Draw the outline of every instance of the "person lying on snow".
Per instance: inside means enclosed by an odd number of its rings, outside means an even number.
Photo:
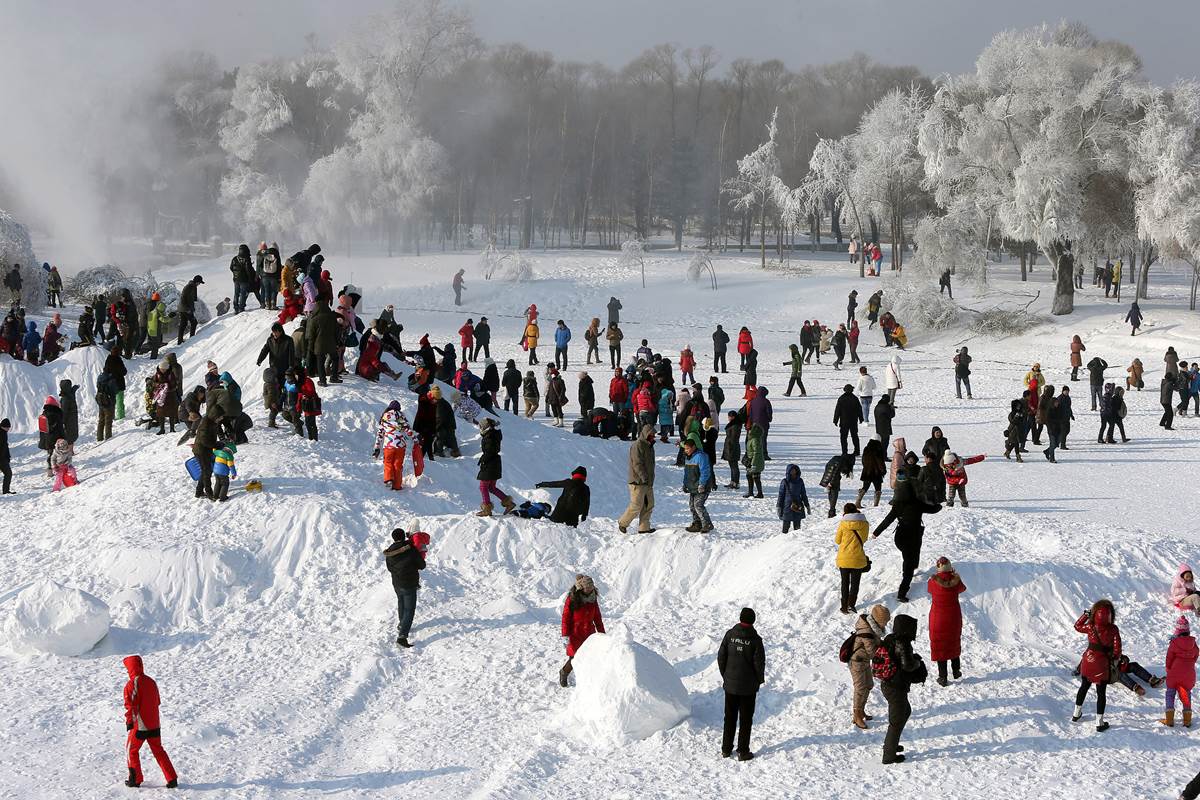
[[[563,490],[550,516],[551,521],[577,527],[579,522],[587,518],[590,506],[590,489],[586,483],[587,471],[585,467],[579,466],[573,470],[570,478],[556,481],[546,481],[535,484],[535,488],[557,488]]]

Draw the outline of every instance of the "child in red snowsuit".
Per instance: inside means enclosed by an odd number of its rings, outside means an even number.
[[[127,737],[127,757],[128,775],[126,786],[138,787],[143,779],[140,763],[139,752],[143,742],[147,742],[164,776],[167,788],[176,788],[177,776],[169,757],[161,743],[159,712],[160,700],[156,682],[144,673],[142,658],[136,654],[122,660],[129,677],[123,691]]]
[[[962,459],[955,453],[947,451],[943,456],[943,470],[948,490],[947,507],[953,507],[956,495],[960,498],[963,508],[968,507],[968,503],[965,490],[968,479],[965,466],[983,461],[985,457],[983,454]]]

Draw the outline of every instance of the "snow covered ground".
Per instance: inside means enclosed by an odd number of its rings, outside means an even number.
[[[504,488],[526,499],[553,499],[532,485],[587,465],[595,515],[575,530],[535,521],[475,518],[477,438],[460,428],[464,459],[437,461],[400,495],[385,490],[370,454],[377,416],[390,398],[415,406],[402,384],[351,381],[325,390],[319,444],[266,428],[255,358],[273,317],[260,311],[218,320],[176,350],[189,386],[200,382],[208,358],[237,377],[256,425],[238,456],[240,477],[261,479],[267,490],[220,505],[194,500],[176,441],[117,423],[113,440],[95,444],[93,387],[101,362],[94,350],[78,350],[42,369],[0,358],[0,416],[12,417],[16,497],[0,500],[0,616],[8,617],[19,591],[44,578],[94,595],[109,607],[112,628],[98,647],[80,657],[33,655],[7,647],[0,656],[0,751],[6,764],[3,797],[122,797],[121,656],[140,651],[162,691],[164,740],[188,797],[565,797],[689,797],[719,792],[728,797],[860,797],[865,791],[909,798],[946,790],[1018,797],[1174,797],[1200,763],[1187,755],[1198,732],[1160,727],[1161,689],[1139,699],[1118,685],[1109,692],[1108,733],[1094,731],[1094,694],[1079,725],[1069,721],[1076,683],[1069,673],[1085,643],[1070,627],[1080,611],[1102,595],[1115,601],[1127,653],[1159,674],[1174,615],[1165,597],[1175,566],[1197,555],[1196,420],[1188,416],[1170,433],[1158,427],[1157,385],[1168,343],[1189,361],[1200,354],[1196,316],[1186,311],[1186,276],[1157,268],[1144,335],[1130,339],[1120,306],[1090,287],[1080,294],[1076,313],[1002,342],[972,335],[964,326],[936,335],[911,328],[895,430],[915,450],[938,424],[958,454],[989,456],[969,469],[971,505],[929,517],[922,564],[907,611],[922,621],[917,650],[927,652],[925,579],[939,554],[951,557],[964,579],[964,681],[915,687],[905,743],[913,760],[895,768],[879,764],[886,706],[876,692],[871,731],[851,727],[849,678],[836,653],[851,621],[839,614],[833,521],[810,517],[799,533],[780,534],[773,499],[751,501],[723,488],[708,501],[716,531],[691,535],[673,447],[659,446],[654,535],[621,536],[613,521],[626,505],[626,443],[576,437],[536,420],[503,417]],[[837,448],[833,401],[854,372],[813,364],[805,369],[808,398],[784,398],[787,347],[806,317],[838,322],[852,287],[863,306],[875,283],[839,260],[793,260],[791,270],[759,271],[756,254],[716,258],[719,291],[683,281],[688,257],[656,253],[647,258],[646,282],[608,253],[534,252],[535,280],[520,284],[484,282],[473,255],[327,260],[336,282],[363,286],[366,318],[393,302],[410,346],[427,330],[436,343],[453,342],[465,317],[489,316],[496,359],[519,358],[520,313],[536,301],[546,337],[559,317],[573,328],[570,419],[587,323],[614,294],[622,299],[627,355],[642,337],[673,360],[690,343],[707,379],[712,325],[751,327],[775,410],[765,488],[772,493],[788,463],[799,463],[817,509],[819,471]],[[690,695],[691,716],[674,728],[619,748],[571,729],[570,691],[558,688],[560,599],[579,570],[595,577],[606,622],[670,661]],[[1003,416],[1035,359],[1057,387],[1069,376],[1068,343],[1077,332],[1118,382],[1135,355],[1145,362],[1147,391],[1129,395],[1128,445],[1097,445],[1085,379],[1072,385],[1076,417],[1069,450],[1048,465],[1033,446],[1025,465],[1002,458]],[[745,604],[756,608],[769,663],[753,731],[757,760],[743,765],[718,758],[722,697],[715,661],[717,643]],[[36,415],[61,375],[82,383],[78,487],[52,495],[36,445]],[[381,554],[396,524],[433,535],[410,652],[394,647],[395,603]],[[1041,289],[1034,311],[1049,307],[1046,269],[1022,285],[1000,266],[986,295],[955,287],[964,306],[1022,305]],[[859,608],[880,601],[893,608],[901,564],[889,536],[872,542]],[[155,271],[161,280],[206,275],[201,295],[211,305],[230,292],[226,259]],[[951,356],[965,342],[974,356],[974,401],[954,399]],[[877,331],[864,331],[859,354],[878,379],[889,354]],[[127,406],[134,409],[151,363],[143,357],[131,370]],[[465,306],[454,309],[448,283],[459,267],[467,267]],[[740,373],[722,376],[730,403],[739,395]],[[610,370],[589,370],[603,399]],[[146,754],[147,787],[162,780]]]

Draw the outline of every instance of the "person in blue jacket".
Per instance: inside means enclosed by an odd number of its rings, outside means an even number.
[[[567,369],[567,346],[571,339],[571,331],[566,325],[564,321],[560,319],[557,323],[554,333],[555,347],[555,365],[560,369]]]
[[[22,346],[26,356],[26,360],[31,364],[37,365],[40,361],[39,354],[40,356],[41,337],[37,332],[37,326],[35,321],[29,321],[27,324],[27,331],[22,340]]]
[[[777,510],[779,517],[783,524],[783,533],[787,533],[792,525],[798,531],[804,518],[811,510],[804,482],[801,477],[798,465],[789,463],[785,473],[785,478],[780,481],[777,503]]]
[[[707,533],[714,529],[705,505],[708,498],[712,481],[712,467],[698,437],[694,434],[683,443],[685,458],[683,490],[689,494],[689,506],[694,521],[685,529],[690,532]]]
[[[663,387],[658,402],[658,415],[660,439],[665,443],[669,437],[674,437],[674,419],[673,415],[675,402],[674,393],[669,387]]]

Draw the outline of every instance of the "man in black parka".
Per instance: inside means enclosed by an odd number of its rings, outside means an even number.
[[[726,632],[718,651],[717,660],[725,694],[724,725],[721,752],[723,758],[732,756],[735,730],[737,734],[737,752],[739,761],[751,760],[750,739],[757,692],[765,681],[765,652],[761,638],[755,629],[756,613],[750,608],[743,608],[738,623]]]

